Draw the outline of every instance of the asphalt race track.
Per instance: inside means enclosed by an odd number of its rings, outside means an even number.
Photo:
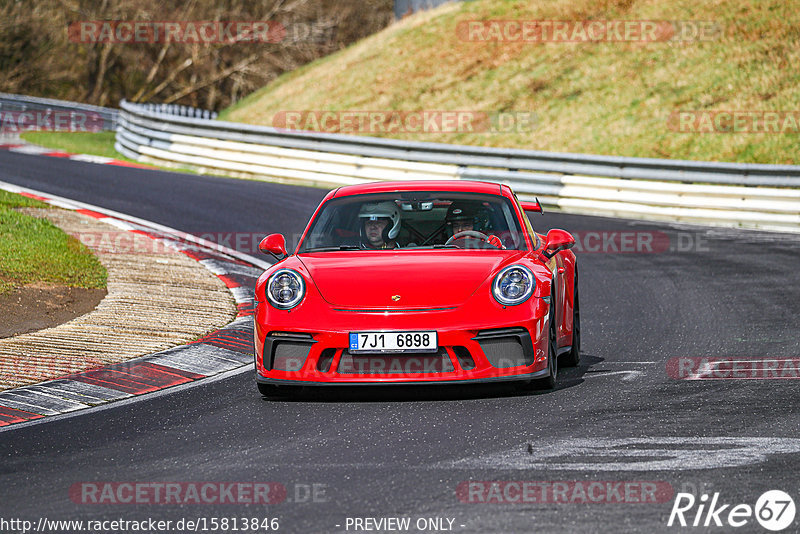
[[[578,235],[583,341],[582,365],[561,371],[557,391],[537,394],[521,393],[509,386],[367,389],[310,392],[287,401],[261,399],[250,371],[219,380],[68,418],[0,432],[0,519],[59,520],[201,520],[212,533],[211,518],[279,518],[279,532],[354,532],[376,524],[355,519],[411,518],[409,531],[498,532],[730,532],[729,513],[738,503],[754,507],[766,490],[783,490],[797,502],[800,492],[800,414],[798,410],[800,335],[797,328],[800,311],[800,236],[690,227],[548,213],[531,219],[539,232],[558,226]],[[108,166],[0,151],[0,180],[126,213],[193,233],[299,233],[325,192],[317,189]],[[273,503],[95,504],[78,489],[111,487],[111,483],[172,483],[277,483]],[[723,358],[745,362],[758,357],[782,363],[767,379],[753,379],[750,367],[706,374],[712,379],[685,380],[673,358]],[[667,526],[678,492],[691,493],[698,502],[684,513],[688,527]],[[730,505],[713,519],[704,510],[692,528],[704,493],[706,510],[717,492],[717,506]],[[751,515],[737,532],[767,532]],[[798,531],[797,517],[785,532]]]

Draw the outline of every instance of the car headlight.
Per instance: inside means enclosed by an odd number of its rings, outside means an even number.
[[[266,286],[266,295],[271,304],[278,309],[290,309],[298,305],[303,298],[305,293],[305,283],[301,275],[295,271],[290,269],[280,269],[271,275]]]
[[[521,265],[511,265],[501,270],[496,276],[493,282],[492,291],[494,297],[500,304],[511,306],[520,304],[527,300],[533,292],[536,284],[535,279],[532,273],[528,268]]]

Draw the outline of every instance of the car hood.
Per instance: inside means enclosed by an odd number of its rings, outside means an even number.
[[[332,306],[350,309],[428,308],[454,307],[463,303],[491,276],[502,266],[520,255],[517,251],[428,251],[386,251],[308,253],[299,257],[323,298]]]

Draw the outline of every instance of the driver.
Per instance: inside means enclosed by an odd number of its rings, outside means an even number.
[[[482,232],[486,230],[481,223],[484,219],[485,211],[482,205],[473,201],[463,201],[456,200],[449,205],[445,220],[449,235],[448,244],[455,236],[456,239],[469,238],[473,238],[482,239],[497,248],[505,248],[499,238],[493,235],[487,236]],[[471,234],[462,234],[468,232]]]
[[[401,223],[400,210],[394,202],[390,201],[364,204],[360,209],[359,216],[360,222],[361,249],[393,249],[399,246],[395,240],[400,230]]]
[[[446,220],[449,236],[450,237],[462,232],[474,230],[478,209],[473,203],[462,201],[453,201],[449,207],[446,216]]]

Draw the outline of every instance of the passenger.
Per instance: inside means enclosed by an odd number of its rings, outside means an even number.
[[[360,231],[362,249],[393,249],[399,246],[395,239],[399,234],[401,223],[400,210],[394,202],[390,201],[366,204],[360,208],[359,216],[361,220]]]

